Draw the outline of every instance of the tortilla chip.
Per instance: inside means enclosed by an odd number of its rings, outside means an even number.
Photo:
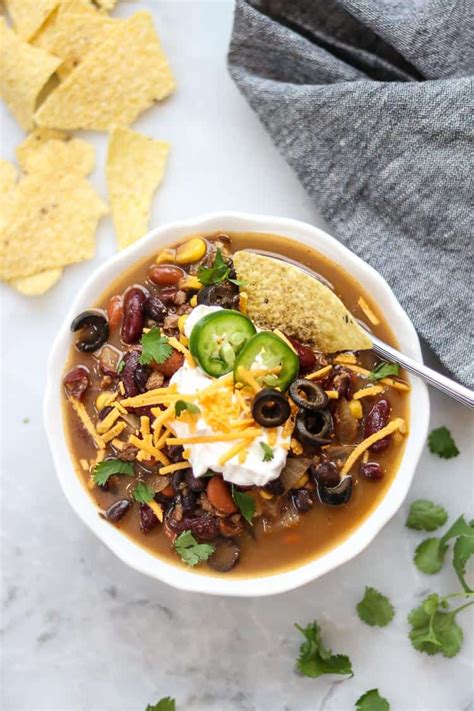
[[[16,167],[8,161],[0,158],[0,195],[3,197],[0,201],[0,209],[2,208],[6,194],[15,188],[18,174]]]
[[[60,267],[56,269],[46,270],[30,276],[13,280],[9,282],[11,286],[24,295],[29,296],[38,296],[43,294],[58,282],[62,275],[63,271]]]
[[[64,13],[85,14],[98,14],[97,9],[87,0],[63,0],[53,12],[49,16],[40,29],[30,41],[34,45],[42,48],[51,53],[52,42],[55,35],[57,25],[60,21],[61,17]]]
[[[5,0],[5,5],[15,30],[20,37],[28,41],[40,28],[57,6],[61,0]]]
[[[49,175],[54,171],[55,165],[60,166],[61,172],[74,173],[85,178],[94,169],[95,163],[95,154],[92,145],[83,140],[74,138],[70,139],[64,134],[50,129],[37,129],[24,140],[18,147],[16,151],[17,160],[24,172],[31,173],[45,173]],[[49,138],[45,137],[49,134]]]
[[[139,12],[117,25],[117,29],[109,33],[100,45],[88,53],[84,59],[50,95],[34,116],[39,126],[68,130],[75,129],[107,130],[116,125],[130,125],[140,113],[157,101],[169,95],[175,88],[174,80],[154,29],[151,16],[146,12]]]
[[[148,230],[150,211],[153,195],[163,178],[166,166],[169,149],[169,143],[152,139],[129,129],[115,128],[110,136],[106,166],[107,185],[119,249],[123,249],[145,234]]]
[[[312,344],[325,353],[334,353],[339,351],[372,349],[371,340],[337,296],[327,287],[315,278],[292,264],[276,259],[245,251],[239,251],[232,256],[238,279],[245,282],[244,290],[248,295],[247,313],[261,328],[270,329],[278,328],[287,335]]]
[[[117,2],[117,0],[95,0],[95,2],[99,7],[100,8],[105,11],[109,11],[114,8]]]
[[[61,62],[60,58],[54,57],[43,50],[32,46],[23,41],[12,31],[8,28],[4,20],[0,18],[0,65],[2,69],[0,75],[0,94],[19,123],[26,130],[33,128],[33,115],[38,97],[42,89]]]

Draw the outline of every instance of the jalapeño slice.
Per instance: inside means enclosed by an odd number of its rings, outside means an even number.
[[[205,372],[212,377],[219,377],[233,370],[237,355],[257,331],[249,319],[238,311],[224,309],[205,316],[196,323],[192,330],[189,342],[189,346],[191,353]]]
[[[272,332],[263,331],[252,337],[237,357],[234,369],[234,381],[248,385],[247,373],[260,385],[273,388],[277,388],[284,391],[297,376],[299,368],[299,359],[293,350],[280,338]],[[262,373],[261,371],[276,369],[274,373]]]

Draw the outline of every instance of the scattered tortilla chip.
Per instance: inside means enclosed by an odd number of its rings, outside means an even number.
[[[30,41],[34,45],[42,48],[51,53],[51,48],[57,25],[60,21],[62,16],[65,12],[77,14],[98,14],[97,9],[87,0],[63,0],[59,4],[55,11],[52,12],[40,29]]]
[[[42,89],[61,62],[60,58],[54,57],[43,50],[32,46],[23,41],[11,30],[7,26],[4,20],[0,18],[0,94],[21,126],[26,130],[33,128],[33,117],[38,97]]]
[[[28,41],[40,28],[57,6],[61,0],[5,0],[5,5],[15,30],[20,37]]]
[[[53,172],[55,164],[60,167],[62,172],[73,173],[83,177],[87,176],[95,167],[95,154],[92,145],[83,140],[74,138],[69,139],[64,135],[60,138],[55,138],[51,134],[50,140],[38,139],[44,129],[39,129],[25,139],[16,150],[17,159],[24,172],[31,173],[45,173],[49,175]],[[58,131],[53,133],[61,135]],[[46,129],[52,133],[51,129]]]
[[[110,11],[116,5],[117,1],[118,0],[95,0],[96,5],[100,8],[105,11]]]
[[[331,353],[348,350],[361,350],[373,348],[370,338],[358,324],[339,298],[327,287],[318,280],[292,264],[276,259],[245,251],[239,251],[232,256],[238,279],[245,282],[244,290],[248,295],[247,313],[260,327],[271,329],[278,328],[286,334],[315,345],[320,350],[325,353]]]
[[[107,185],[119,249],[123,249],[145,234],[148,229],[151,204],[154,192],[162,181],[166,166],[169,149],[169,143],[152,139],[129,129],[115,128],[110,136],[106,166]]]
[[[9,191],[15,188],[18,172],[15,166],[7,160],[0,159],[0,194],[2,195],[2,199],[0,202],[0,209],[2,208],[5,196]]]
[[[139,12],[118,25],[117,29],[109,34],[98,47],[88,53],[84,59],[49,96],[34,116],[39,126],[68,130],[77,129],[108,130],[116,125],[130,125],[140,113],[157,101],[166,97],[175,89],[175,83],[152,23],[150,13]]]
[[[22,164],[23,156],[25,156],[51,139],[64,140],[69,140],[69,135],[63,132],[52,129],[37,128],[30,132],[16,149],[16,156],[21,166]]]
[[[60,267],[55,269],[47,270],[28,277],[21,278],[10,281],[11,286],[24,295],[29,296],[38,296],[43,294],[58,282],[62,275],[63,271]]]

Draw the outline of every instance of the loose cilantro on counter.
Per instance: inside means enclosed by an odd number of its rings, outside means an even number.
[[[165,697],[161,699],[154,705],[147,705],[145,711],[175,711],[176,707],[175,703],[175,699],[169,697]]]
[[[119,459],[107,459],[97,464],[94,470],[93,479],[97,485],[102,486],[106,484],[111,475],[122,475],[133,476],[134,472],[133,463],[123,461]]]
[[[175,404],[175,413],[176,417],[180,417],[181,414],[186,411],[190,412],[192,414],[200,414],[200,408],[196,405],[190,402],[183,400],[178,400]]]
[[[267,443],[260,441],[260,445],[263,451],[263,461],[266,462],[273,460],[274,456],[274,454],[272,449]]]
[[[465,580],[465,571],[466,563],[474,552],[474,522],[467,523],[461,515],[441,538],[433,537],[426,539],[419,544],[415,551],[414,560],[415,564],[421,572],[428,574],[435,574],[441,569],[448,546],[449,540],[456,539],[453,550],[453,565],[464,590],[470,591],[471,589]]]
[[[395,363],[385,362],[381,362],[373,369],[369,375],[369,379],[375,382],[389,376],[397,376],[400,370],[399,365]]]
[[[215,552],[215,547],[209,544],[199,544],[190,531],[183,531],[175,540],[173,545],[176,551],[180,556],[183,562],[191,566],[194,566],[201,562],[205,561]]]
[[[371,689],[361,696],[356,702],[356,711],[389,711],[390,707],[389,702],[385,698],[380,696],[378,689]]]
[[[364,595],[361,601],[357,604],[356,609],[360,619],[367,624],[371,626],[375,626],[384,627],[390,623],[394,616],[394,609],[388,598],[372,587],[366,587]]]
[[[141,339],[142,353],[139,359],[140,364],[147,365],[153,361],[160,365],[164,363],[171,355],[173,350],[166,336],[162,336],[159,328],[154,327],[148,332],[143,334]]]
[[[463,631],[455,620],[458,613],[474,603],[473,599],[453,610],[449,610],[448,600],[454,597],[463,596],[463,593],[442,597],[434,592],[424,599],[421,605],[411,611],[408,617],[408,621],[411,627],[410,636],[411,643],[416,650],[431,655],[441,653],[446,657],[454,657],[461,649],[463,638]],[[474,593],[466,593],[464,597],[471,597]]]
[[[441,458],[448,459],[455,457],[460,453],[449,430],[444,426],[431,430],[428,439],[428,446],[431,452],[437,455]]]
[[[412,502],[405,526],[415,530],[433,531],[445,524],[448,518],[448,515],[444,508],[430,501],[420,499]]]
[[[147,503],[154,498],[155,492],[150,488],[143,482],[139,481],[136,486],[133,492],[133,496],[134,500],[140,503]]]
[[[225,260],[219,247],[216,252],[213,264],[211,267],[201,266],[198,268],[197,275],[198,280],[205,286],[212,285],[216,285],[226,280],[238,285],[243,283],[236,279],[230,278],[231,268]]]
[[[334,656],[331,651],[325,647],[321,637],[321,632],[316,620],[305,628],[295,625],[304,637],[305,641],[300,645],[300,653],[297,662],[297,669],[301,675],[315,678],[325,674],[353,675],[352,665],[348,656],[339,654]]]
[[[252,519],[255,513],[256,509],[255,501],[252,496],[244,492],[240,492],[233,484],[232,486],[232,497],[235,503],[244,517],[248,523],[252,524]]]

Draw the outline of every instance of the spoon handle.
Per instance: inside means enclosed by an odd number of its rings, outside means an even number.
[[[474,392],[443,375],[409,357],[370,334],[373,343],[374,351],[379,355],[393,362],[397,363],[410,372],[421,378],[429,384],[447,395],[474,410]]]

